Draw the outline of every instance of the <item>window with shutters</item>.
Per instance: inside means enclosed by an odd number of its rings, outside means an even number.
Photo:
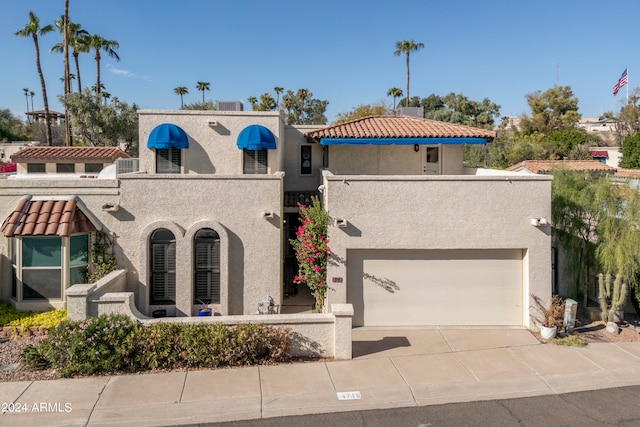
[[[243,149],[243,174],[267,174],[267,166],[268,153],[267,149],[251,150]]]
[[[194,305],[203,302],[207,304],[213,303],[216,304],[220,303],[220,238],[217,232],[209,228],[204,228],[199,230],[194,237]]]
[[[156,149],[156,173],[171,174],[179,174],[181,171],[181,150],[173,147],[166,149]]]
[[[150,305],[171,305],[175,304],[176,288],[176,244],[175,237],[171,231],[162,228],[156,230],[151,234],[150,245],[151,278],[150,289]]]

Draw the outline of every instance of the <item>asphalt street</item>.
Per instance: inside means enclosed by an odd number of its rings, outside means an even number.
[[[599,426],[640,426],[640,386],[626,387],[533,397],[403,408],[294,416],[198,425],[214,427],[315,427],[319,426],[370,427],[387,427],[490,426],[494,427],[507,426],[578,426],[582,427]]]

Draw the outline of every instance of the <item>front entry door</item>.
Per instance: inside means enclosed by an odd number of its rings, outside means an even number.
[[[440,146],[425,146],[425,154],[423,158],[423,173],[426,175],[441,175]]]

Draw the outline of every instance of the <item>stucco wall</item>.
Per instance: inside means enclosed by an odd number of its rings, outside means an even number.
[[[263,125],[275,135],[277,150],[268,150],[268,160],[269,174],[281,169],[280,147],[283,142],[284,125],[278,112],[230,112],[179,110],[164,111],[150,110],[139,110],[140,160],[140,170],[150,173],[155,173],[155,152],[146,148],[149,135],[156,126],[165,123],[171,123],[177,125],[185,131],[189,139],[189,149],[182,150],[183,160],[183,174],[202,174],[241,175],[243,171],[243,160],[242,151],[236,147],[237,136],[246,127],[253,124]],[[218,124],[213,128],[209,126],[210,121]]]
[[[329,153],[329,159],[328,170],[337,175],[422,175],[426,149],[426,145],[420,145],[417,153],[412,145],[332,145],[328,147]],[[440,158],[442,175],[455,175],[464,174],[463,161],[464,145],[440,145]]]
[[[281,262],[282,240],[282,212],[283,173],[270,175],[218,176],[179,175],[157,176],[144,174],[123,176],[120,180],[0,180],[0,217],[5,218],[14,209],[22,195],[53,196],[78,195],[84,212],[90,215],[90,219],[109,232],[115,242],[115,253],[120,267],[128,270],[127,284],[128,290],[137,292],[138,307],[146,314],[146,294],[147,242],[149,238],[143,231],[151,232],[154,225],[170,224],[176,236],[178,250],[185,248],[178,255],[177,289],[188,290],[186,295],[183,290],[178,297],[178,315],[188,315],[191,307],[190,258],[191,242],[183,239],[201,225],[213,227],[222,236],[227,236],[228,264],[220,269],[228,271],[227,277],[220,276],[228,288],[228,306],[215,310],[227,314],[243,314],[254,313],[258,304],[269,294],[280,304],[281,300],[282,266]],[[0,252],[2,256],[1,285],[2,299],[7,300],[10,295],[11,269],[8,254],[8,239],[0,235]],[[101,207],[106,204],[120,206],[116,212],[105,212]],[[262,212],[274,212],[274,219],[264,219]]]
[[[323,149],[322,145],[315,143],[309,143],[304,137],[304,133],[320,128],[317,126],[285,126],[284,132],[286,142],[283,146],[283,170],[285,171],[284,186],[285,191],[315,191],[322,181],[321,174],[319,170],[323,164]],[[300,145],[307,145],[311,146],[312,152],[312,175],[302,175],[300,172]]]
[[[331,218],[347,219],[347,228],[336,228],[330,220],[329,231],[330,246],[335,262],[329,262],[327,279],[331,289],[328,293],[328,304],[346,302],[346,283],[334,283],[333,278],[346,278],[347,249],[522,249],[524,254],[524,306],[528,306],[530,292],[548,300],[551,292],[551,250],[550,227],[533,227],[530,218],[551,218],[551,176],[431,176],[427,177],[334,175],[325,170],[324,177],[326,207]],[[529,316],[525,313],[525,326],[529,326]]]

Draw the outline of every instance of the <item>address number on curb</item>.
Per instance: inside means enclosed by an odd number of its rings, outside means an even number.
[[[338,400],[357,400],[361,399],[361,393],[358,391],[353,391],[349,392],[338,392],[337,395]]]

